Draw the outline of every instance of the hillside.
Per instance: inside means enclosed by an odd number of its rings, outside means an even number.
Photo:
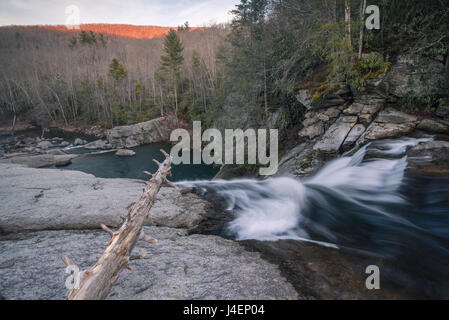
[[[177,27],[148,26],[141,26],[125,24],[81,24],[79,29],[71,30],[64,25],[46,25],[24,26],[15,26],[1,27],[4,28],[9,28],[42,29],[54,31],[59,31],[72,33],[76,33],[82,31],[91,31],[95,33],[101,33],[105,35],[113,35],[138,39],[149,39],[161,37],[167,34],[169,30],[173,28],[176,29]],[[206,28],[192,27],[188,31],[202,30]]]

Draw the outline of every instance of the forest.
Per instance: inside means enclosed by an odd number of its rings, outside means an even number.
[[[301,89],[307,89],[315,99],[346,86],[363,93],[366,81],[386,71],[397,56],[405,53],[435,61],[437,67],[428,68],[424,65],[415,65],[416,69],[427,69],[423,74],[444,73],[443,81],[436,86],[430,82],[425,94],[406,97],[400,101],[402,106],[416,112],[432,113],[439,104],[447,103],[449,89],[449,37],[447,33],[449,17],[448,0],[410,1],[388,0],[242,0],[232,12],[232,24],[193,29],[187,24],[174,28],[163,37],[148,39],[135,39],[139,32],[131,28],[131,36],[119,36],[118,27],[84,28],[78,31],[67,32],[60,28],[0,27],[0,113],[12,121],[18,119],[44,123],[77,123],[100,124],[104,127],[141,122],[172,112],[187,121],[202,120],[206,126],[263,126],[271,113],[281,108],[287,109],[290,123],[294,123],[301,110],[293,96]],[[380,29],[368,30],[365,26],[367,5],[378,5]],[[107,33],[110,28],[115,34]]]

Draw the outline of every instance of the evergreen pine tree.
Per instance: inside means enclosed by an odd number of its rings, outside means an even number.
[[[180,70],[184,60],[182,53],[184,48],[180,39],[176,31],[172,29],[170,29],[169,33],[165,36],[164,41],[164,49],[165,55],[161,56],[161,72],[168,76],[172,83],[174,93],[176,113],[178,110],[178,97],[177,86],[179,82],[180,78]]]

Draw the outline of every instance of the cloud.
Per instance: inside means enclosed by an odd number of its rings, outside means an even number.
[[[70,5],[79,6],[81,23],[117,23],[143,25],[177,26],[187,21],[193,26],[200,26],[212,22],[225,22],[230,20],[228,13],[240,0],[120,0],[0,0],[0,25],[21,24],[31,25],[40,24],[64,24],[66,20],[65,8]]]

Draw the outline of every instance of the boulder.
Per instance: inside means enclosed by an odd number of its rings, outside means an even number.
[[[409,133],[414,130],[417,124],[417,117],[412,115],[407,114],[396,110],[392,108],[386,108],[379,113],[376,118],[368,127],[364,133],[357,142],[358,145],[361,145],[369,141],[380,139],[391,138]]]
[[[79,138],[76,138],[74,142],[74,144],[75,146],[87,144],[87,141]]]
[[[412,115],[407,114],[403,112],[396,110],[392,108],[386,108],[380,112],[375,120],[375,122],[380,123],[393,123],[395,124],[408,123],[412,122],[417,121],[417,117]]]
[[[314,150],[319,151],[325,153],[333,153],[338,152],[342,144],[350,131],[357,121],[357,117],[351,116],[341,116],[334,124],[332,124],[329,128],[324,135],[313,147]]]
[[[445,141],[430,141],[426,142],[423,142],[417,145],[410,149],[407,153],[409,166],[411,170],[426,174],[443,175],[449,175],[449,142]]]
[[[261,258],[260,253],[247,251],[239,243],[216,236],[206,235],[187,235],[187,231],[183,229],[144,227],[144,232],[159,240],[154,244],[140,242],[132,252],[137,255],[149,255],[149,259],[133,260],[130,264],[134,270],[123,270],[107,299],[135,299],[139,300],[162,299],[298,299],[299,297],[294,288],[281,274],[277,266]],[[0,292],[5,299],[56,299],[61,300],[65,299],[68,291],[64,285],[68,275],[61,260],[62,255],[68,256],[82,271],[95,263],[110,239],[109,235],[101,230],[60,230],[22,233],[2,237],[0,251]]]
[[[68,154],[63,151],[59,149],[50,149],[52,150],[48,150],[47,149],[46,154],[57,155],[66,155]]]
[[[367,129],[360,139],[356,142],[360,145],[368,141],[389,138],[397,137],[409,133],[414,130],[415,126],[414,122],[400,124],[392,123],[381,123],[373,122]]]
[[[449,105],[441,105],[437,107],[436,111],[436,115],[443,118],[449,118]]]
[[[441,133],[448,133],[449,131],[449,126],[446,125],[438,121],[433,120],[429,119],[424,119],[420,121],[420,122],[417,126],[417,128],[425,131]]]
[[[135,151],[127,149],[119,149],[115,154],[115,155],[120,156],[133,156],[137,153]]]
[[[69,164],[70,164],[72,159],[77,157],[79,155],[54,155],[55,166],[57,167],[61,166],[65,166]]]
[[[106,141],[100,139],[84,145],[84,148],[87,149],[91,150],[100,149],[110,149],[113,147]]]
[[[171,132],[178,127],[178,120],[174,117],[163,117],[140,123],[133,125],[123,126],[119,126],[106,131],[106,135],[109,142],[114,148],[129,148],[145,144],[164,141],[169,141]]]
[[[71,144],[69,142],[65,141],[64,141],[60,143],[60,146],[65,147],[65,146],[69,146]]]
[[[40,142],[37,145],[37,147],[44,149],[48,149],[47,148],[52,146],[52,142],[50,141],[45,140]]]
[[[103,179],[81,172],[69,170],[45,169],[35,169],[13,164],[0,163],[0,200],[2,207],[0,214],[0,232],[15,232],[29,230],[78,229],[87,229],[98,228],[101,223],[114,227],[119,226],[131,207],[138,199],[142,192],[143,181],[126,179]],[[162,187],[151,213],[151,217],[147,224],[180,228],[190,228],[195,226],[204,219],[208,209],[209,203],[194,194],[183,195],[175,189]],[[44,157],[51,157],[54,164],[53,154]]]

